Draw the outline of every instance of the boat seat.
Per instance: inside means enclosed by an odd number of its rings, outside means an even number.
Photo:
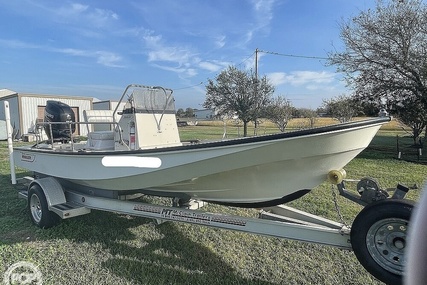
[[[86,124],[88,132],[93,131],[105,131],[110,130],[112,129],[112,125],[108,124],[114,122],[113,113],[115,112],[112,110],[84,110],[83,113],[84,119],[87,124]],[[92,122],[99,123],[106,123],[104,124],[92,124],[92,126],[90,126]],[[116,122],[117,120],[119,118],[116,118]]]
[[[88,139],[85,147],[86,149],[97,150],[114,150],[114,132],[112,131],[97,131],[93,132],[89,132],[88,135]]]

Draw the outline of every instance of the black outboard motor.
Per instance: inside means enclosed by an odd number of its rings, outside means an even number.
[[[58,101],[48,100],[45,108],[44,117],[44,122],[75,122],[75,115],[73,111],[70,106],[64,103]],[[56,141],[67,142],[71,139],[71,134],[73,133],[75,132],[76,125],[71,123],[71,133],[70,132],[70,124],[45,124],[44,127],[45,132],[50,140]]]

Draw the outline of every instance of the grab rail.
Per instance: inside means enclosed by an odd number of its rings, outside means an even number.
[[[156,89],[158,89],[162,90],[166,95],[166,90],[170,90],[171,92],[170,96],[168,97],[166,96],[167,98],[164,109],[163,108],[161,116],[159,120],[155,117],[154,118],[156,122],[158,130],[159,132],[160,130],[160,124],[166,109],[171,99],[172,101],[173,99],[173,95],[172,97],[173,90],[169,89],[159,86],[149,86],[137,84],[131,84],[126,87],[119,100],[113,112],[113,122],[116,122],[116,117],[117,111],[124,98],[126,94],[128,94],[129,89],[134,88]],[[131,95],[129,93],[128,97]]]
[[[113,112],[113,122],[116,122],[115,118],[117,111],[120,106],[121,102],[122,102],[124,97],[127,93],[130,88],[153,88],[148,86],[137,84],[129,84],[125,89],[116,106]]]
[[[119,137],[119,142],[124,145],[126,145],[122,137],[122,133],[119,125],[118,122],[40,122],[36,123],[35,131],[36,137],[36,145],[40,144],[42,140],[39,131],[40,130],[42,126],[48,125],[49,127],[50,136],[50,140],[48,140],[52,145],[53,147],[54,141],[52,129],[52,125],[68,125],[68,130],[70,135],[69,137],[71,145],[72,150],[74,151],[74,146],[73,133],[72,126],[75,125],[107,125],[105,124],[111,125],[109,126],[114,125],[115,127],[114,129],[118,131]]]

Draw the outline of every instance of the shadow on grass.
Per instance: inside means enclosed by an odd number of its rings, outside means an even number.
[[[110,251],[116,256],[103,264],[116,274],[134,283],[151,284],[245,284],[253,283],[260,284],[273,284],[259,280],[251,280],[243,278],[230,266],[218,257],[212,250],[192,241],[178,230],[175,224],[168,223],[158,227],[161,234],[165,234],[163,238],[151,241],[144,248],[137,248],[124,244],[110,244]]]
[[[402,136],[397,140],[396,136],[385,135],[377,134],[373,139],[370,144],[363,152],[358,155],[358,158],[375,159],[393,159],[398,160],[399,153],[400,151],[400,160],[421,164],[427,164],[427,157],[426,150],[422,151],[420,156],[420,154],[417,147],[413,145],[413,139],[408,136]]]
[[[223,260],[211,249],[189,239],[179,228],[175,223],[171,222],[155,226],[151,219],[132,217],[110,213],[95,211],[89,215],[64,222],[60,227],[44,231],[42,235],[54,239],[62,238],[72,240],[76,243],[91,243],[99,245],[105,250],[109,252],[109,258],[99,264],[117,277],[128,281],[133,284],[274,284],[256,279],[243,279],[238,272]]]
[[[18,192],[11,184],[10,175],[0,175],[0,245],[5,244],[35,240],[36,233],[31,227],[32,225],[29,218],[29,214],[24,200],[18,198]]]
[[[272,284],[254,277],[249,279],[243,277],[231,266],[210,248],[190,239],[178,224],[170,222],[160,225],[154,225],[151,219],[133,217],[106,212],[94,211],[91,214],[67,220],[63,220],[61,224],[53,228],[44,230],[38,228],[31,223],[25,201],[17,197],[17,191],[10,184],[10,176],[0,175],[0,183],[7,186],[1,190],[0,211],[0,244],[12,246],[19,243],[37,242],[37,248],[45,248],[50,242],[63,243],[65,247],[71,248],[88,245],[95,248],[101,248],[103,252],[99,253],[90,252],[84,260],[92,266],[103,267],[112,275],[120,279],[125,283],[136,284]],[[72,252],[65,251],[64,259],[71,259],[76,258]],[[108,282],[112,277],[99,276],[101,284],[103,278]],[[52,257],[46,256],[46,260],[55,260],[55,253]],[[69,270],[71,275],[73,270],[65,267],[61,270]],[[62,254],[62,249],[58,249],[56,254]]]

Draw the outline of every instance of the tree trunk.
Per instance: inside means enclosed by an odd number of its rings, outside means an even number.
[[[422,132],[422,130],[420,130],[417,128],[415,129],[413,129],[413,142],[415,147],[419,142],[420,140],[420,136]]]
[[[247,126],[248,122],[247,121],[243,121],[243,128],[244,126],[243,135],[245,137],[247,137]]]
[[[418,145],[420,142],[420,137],[425,127],[424,125],[413,124],[412,129],[413,139],[414,145]]]
[[[255,119],[254,124],[254,136],[256,136],[257,135],[258,121],[259,120]]]

